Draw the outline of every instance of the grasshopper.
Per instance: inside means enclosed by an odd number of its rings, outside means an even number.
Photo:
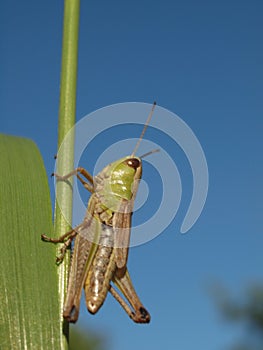
[[[131,216],[139,182],[142,175],[142,158],[154,152],[152,151],[140,157],[136,157],[135,154],[152,116],[156,103],[154,103],[132,155],[120,159],[108,165],[97,175],[93,178],[84,168],[79,167],[65,176],[54,174],[59,181],[65,181],[75,174],[84,187],[91,193],[85,217],[82,223],[57,239],[51,238],[42,233],[42,240],[55,243],[64,243],[57,258],[57,263],[61,263],[68,248],[74,238],[74,245],[71,262],[67,292],[63,312],[63,316],[67,321],[75,323],[78,319],[82,288],[84,288],[87,308],[90,313],[95,314],[103,304],[109,291],[135,323],[150,323],[150,315],[141,302],[133,286],[126,266],[128,257],[131,225]],[[113,288],[111,282],[115,284],[126,300]]]

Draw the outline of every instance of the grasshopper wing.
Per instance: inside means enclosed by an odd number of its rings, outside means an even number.
[[[115,237],[115,246],[116,264],[119,269],[125,267],[127,262],[130,239],[131,221],[131,217],[133,205],[133,201],[130,201],[123,199],[120,205],[119,211],[114,213],[113,218],[113,226]]]

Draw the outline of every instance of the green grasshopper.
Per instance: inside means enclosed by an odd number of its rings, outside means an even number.
[[[141,135],[136,145],[132,155],[122,158],[108,165],[94,178],[83,168],[79,167],[65,176],[54,174],[58,180],[65,181],[75,174],[86,189],[91,192],[85,217],[82,223],[57,239],[50,238],[43,234],[42,240],[55,243],[64,243],[60,254],[57,258],[57,264],[62,262],[67,249],[74,238],[74,247],[71,262],[66,299],[64,304],[63,317],[70,322],[76,322],[78,318],[82,288],[84,288],[87,308],[90,313],[95,314],[101,307],[109,291],[120,304],[132,320],[137,323],[150,323],[150,315],[141,302],[133,286],[126,266],[128,255],[132,213],[139,182],[142,175],[142,158],[154,152],[150,152],[140,157],[136,157],[135,153],[141,141],[152,116],[156,104],[155,101],[145,124]],[[127,303],[112,286],[111,281],[115,284],[127,300]],[[80,174],[86,179],[84,181]]]

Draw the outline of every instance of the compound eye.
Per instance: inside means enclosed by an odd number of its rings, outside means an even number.
[[[131,158],[126,161],[128,166],[129,166],[135,169],[135,170],[140,166],[141,162],[136,158]]]

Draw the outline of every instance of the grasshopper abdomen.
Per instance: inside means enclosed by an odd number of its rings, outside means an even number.
[[[114,245],[113,235],[113,231],[112,227],[106,225],[102,225],[102,229],[99,244],[96,255],[94,258],[86,279],[84,287],[85,292],[86,302],[87,308],[90,313],[95,314],[99,309],[102,305],[105,299],[107,294],[110,287],[110,282],[116,269],[116,265],[115,261],[113,245]]]

